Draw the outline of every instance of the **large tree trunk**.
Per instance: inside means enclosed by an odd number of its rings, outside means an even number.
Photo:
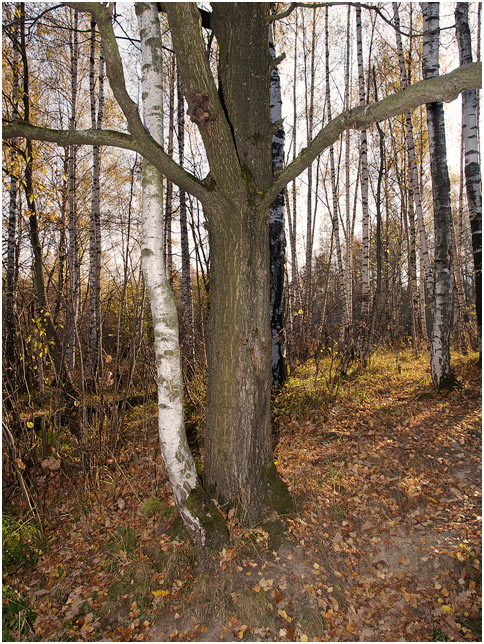
[[[479,340],[479,346],[481,352],[482,314],[482,201],[478,138],[477,99],[477,94],[476,90],[462,92],[462,125],[465,156],[464,169],[466,181],[466,191],[471,226],[476,298],[476,312]],[[460,65],[471,63],[472,59],[471,37],[468,21],[468,3],[457,3],[455,14],[457,39],[459,47]]]
[[[454,382],[450,361],[450,339],[453,304],[452,218],[450,199],[450,182],[448,174],[443,102],[427,103],[427,121],[429,136],[429,150],[430,154],[434,213],[435,258],[434,277],[434,299],[431,344],[431,374],[434,385],[439,389],[450,387]],[[439,75],[439,3],[422,3],[424,33],[422,64],[424,80]]]
[[[250,14],[243,3],[221,3],[213,5],[212,24],[220,47],[219,84],[246,188],[242,192],[232,191],[229,198],[215,198],[206,203],[211,251],[211,299],[208,350],[209,375],[207,397],[207,418],[205,478],[209,490],[224,501],[236,504],[244,521],[252,525],[261,519],[261,504],[271,504],[275,495],[289,502],[287,491],[276,476],[272,455],[270,414],[271,370],[271,335],[269,315],[269,207],[259,208],[260,196],[272,183],[272,172],[269,69],[271,63],[267,22],[269,5],[263,3],[251,5]]]

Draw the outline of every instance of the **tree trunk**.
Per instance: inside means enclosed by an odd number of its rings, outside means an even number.
[[[421,198],[421,193],[417,166],[412,119],[410,110],[405,111],[407,151],[409,163],[410,181],[416,212],[421,253],[424,271],[426,323],[428,332],[424,336],[431,336],[431,316],[434,284],[433,279],[433,275],[428,248],[427,235],[425,227]],[[408,87],[408,80],[405,63],[401,35],[399,30],[400,26],[398,8],[398,4],[394,2],[394,16],[398,58],[399,62],[401,85],[402,90]]]
[[[183,307],[183,330],[184,334],[182,346],[185,358],[188,364],[193,368],[194,360],[194,345],[193,314],[190,259],[187,222],[186,194],[184,190],[180,188],[179,192],[181,257],[182,261],[181,284]],[[177,67],[177,109],[178,131],[178,141],[179,163],[182,168],[184,166],[185,132],[185,117],[183,84]]]
[[[86,376],[89,386],[94,388],[96,379],[100,375],[101,361],[101,348],[102,344],[100,312],[101,278],[101,232],[100,209],[100,146],[93,146],[91,211],[89,249],[89,310],[88,333],[88,345],[86,355]],[[91,43],[89,76],[90,82],[91,126],[100,130],[102,124],[104,96],[103,92],[104,74],[104,66],[101,46],[99,58],[97,114],[96,116],[95,83],[94,65],[95,65],[96,22],[91,20]]]
[[[161,176],[157,169],[145,161],[143,170],[142,191],[142,232],[141,253],[144,277],[151,304],[155,343],[155,356],[157,371],[158,409],[158,424],[161,449],[178,509],[190,536],[197,545],[204,546],[218,536],[223,538],[226,534],[224,523],[215,507],[211,503],[204,492],[197,475],[195,464],[187,443],[183,417],[183,383],[179,345],[177,312],[173,293],[167,277],[163,253],[163,188]],[[151,3],[137,3],[136,7],[142,48],[142,77],[143,107],[146,126],[155,140],[161,141],[162,127],[162,51],[160,26],[156,6]],[[219,528],[218,532],[210,530],[213,523]]]
[[[76,333],[79,303],[80,274],[79,269],[78,244],[78,228],[76,198],[76,146],[72,145],[69,148],[69,222],[68,227],[69,239],[68,252],[69,274],[69,283],[66,331],[66,362],[69,375],[72,380],[75,361]],[[71,76],[71,100],[69,126],[69,130],[75,130],[77,93],[78,61],[78,13],[75,9],[74,13],[73,34],[70,42]]]
[[[346,303],[346,298],[342,256],[339,228],[338,199],[336,180],[334,152],[334,147],[332,144],[329,149],[332,196],[332,211],[331,215],[332,221],[332,229],[336,253],[337,264],[338,286],[341,302],[345,311]],[[330,85],[329,64],[329,39],[328,16],[328,7],[325,7],[325,77],[326,99],[328,118],[329,123],[332,118]],[[340,340],[344,340],[344,323],[345,313],[343,312],[343,318],[340,327]]]
[[[284,310],[285,306],[284,289],[285,245],[284,216],[284,192],[281,191],[270,207],[270,312],[272,343],[272,386],[281,387],[286,380],[287,374],[285,355]],[[274,177],[280,173],[284,166],[284,146],[285,134],[281,117],[281,108],[282,102],[280,80],[277,65],[273,65],[270,77],[270,109],[271,121],[277,129],[272,140],[272,164]],[[269,27],[269,48],[273,62],[276,58],[272,32],[272,27]]]
[[[212,23],[220,47],[219,90],[230,126],[242,173],[244,190],[231,189],[230,200],[223,195],[225,184],[220,186],[219,195],[206,203],[211,254],[211,293],[208,362],[207,419],[205,477],[207,488],[223,501],[235,503],[245,523],[254,525],[261,519],[261,506],[280,502],[276,507],[281,511],[289,509],[290,499],[284,485],[277,477],[272,458],[270,415],[271,369],[271,335],[269,315],[269,207],[259,208],[260,196],[272,183],[272,125],[270,119],[270,86],[268,70],[271,62],[267,21],[269,5],[262,3],[253,4],[249,14],[244,3],[213,4]],[[211,157],[211,167],[218,161]],[[210,133],[205,131],[207,141]]]
[[[482,312],[482,199],[478,139],[477,96],[476,90],[462,92],[462,125],[465,156],[464,169],[466,181],[466,190],[471,228],[476,298],[476,313],[479,341],[479,349],[481,354]],[[460,65],[471,63],[472,59],[471,37],[468,21],[468,3],[459,2],[456,7],[455,14],[457,39],[459,48]]]
[[[172,242],[172,219],[174,210],[173,205],[173,182],[167,178],[166,192],[165,215],[164,237],[163,244],[167,273],[170,284],[173,284],[173,265]],[[175,62],[173,56],[169,63],[169,104],[168,127],[168,155],[173,159],[174,139],[174,104],[175,82]]]
[[[361,179],[360,185],[362,210],[362,257],[361,280],[361,300],[360,321],[357,345],[357,351],[360,358],[362,358],[365,344],[365,339],[368,332],[369,298],[369,220],[368,197],[368,171],[367,148],[367,134],[366,130],[361,130],[360,149]],[[365,94],[363,60],[362,36],[361,21],[361,6],[356,6],[356,29],[358,66],[359,98],[360,105],[366,105]]]
[[[450,198],[450,181],[448,176],[443,102],[433,102],[426,105],[429,137],[434,215],[435,257],[434,280],[434,300],[431,343],[431,374],[434,385],[439,389],[451,387],[455,380],[450,365],[450,337],[453,306],[452,217]],[[422,3],[424,32],[422,66],[424,80],[439,75],[439,3]]]

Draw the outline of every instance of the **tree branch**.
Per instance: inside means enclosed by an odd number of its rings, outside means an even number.
[[[199,179],[182,168],[170,158],[146,131],[146,136],[140,137],[113,130],[96,129],[80,130],[61,130],[33,125],[25,121],[17,120],[4,125],[2,129],[2,139],[9,139],[23,137],[30,140],[37,140],[55,143],[64,147],[71,145],[111,146],[129,150],[139,153],[158,169],[163,174],[179,186],[200,200],[208,196],[208,190]]]
[[[270,189],[264,196],[261,207],[268,207],[285,186],[299,175],[312,163],[315,158],[336,141],[341,134],[347,129],[365,129],[372,124],[390,118],[427,103],[442,101],[449,102],[457,98],[462,91],[481,88],[482,84],[482,72],[481,63],[473,63],[457,68],[448,74],[415,83],[403,91],[368,105],[356,107],[339,115],[322,128],[315,138],[303,149],[295,160],[287,166],[275,181]]]

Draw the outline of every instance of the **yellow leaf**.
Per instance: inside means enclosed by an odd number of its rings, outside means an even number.
[[[300,641],[303,642],[308,642],[309,640],[308,641],[308,636],[306,634],[302,634],[300,638]]]
[[[438,504],[438,501],[434,498],[430,496],[426,496],[426,499],[430,502],[434,504]]]
[[[444,612],[449,613],[453,612],[453,610],[451,606],[447,605],[442,605],[441,608]]]
[[[292,618],[288,616],[285,610],[279,609],[278,612],[279,615],[284,619],[290,623],[291,621],[292,623]]]
[[[160,597],[165,597],[169,595],[170,593],[169,591],[160,589],[158,590],[151,591],[155,598]]]

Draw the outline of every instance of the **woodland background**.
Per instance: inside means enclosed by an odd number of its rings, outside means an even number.
[[[108,147],[66,146],[12,139],[3,144],[3,470],[4,638],[153,639],[338,639],[371,638],[478,639],[479,535],[478,514],[480,422],[479,341],[472,234],[465,185],[460,98],[446,109],[453,234],[452,362],[458,385],[443,393],[436,391],[429,375],[429,297],[426,270],[433,270],[435,251],[431,173],[425,105],[411,112],[420,212],[415,197],[405,115],[367,129],[367,171],[363,171],[361,134],[349,130],[284,192],[285,241],[278,248],[283,261],[280,302],[272,332],[285,351],[273,365],[273,417],[277,464],[297,503],[299,515],[276,526],[245,530],[229,512],[232,540],[215,561],[214,587],[206,588],[189,543],[177,529],[166,477],[156,443],[156,377],[151,316],[140,263],[141,159],[133,153]],[[393,4],[385,3],[376,11],[360,5],[362,35],[359,40],[355,5],[297,8],[274,24],[273,38],[281,76],[286,161],[292,160],[325,121],[352,105],[376,100],[403,88]],[[95,22],[67,6],[41,3],[3,3],[3,109],[6,122],[18,118],[66,129],[97,127],[122,129],[123,119],[105,76],[103,54]],[[207,322],[210,303],[210,255],[204,211],[198,201],[166,180],[164,184],[164,249],[167,272],[176,297],[185,390],[185,424],[197,465],[203,462]],[[207,171],[198,129],[188,116],[165,15],[159,14],[163,29],[165,150],[200,179]],[[422,16],[419,4],[401,3],[398,8],[404,69],[410,83],[422,78]],[[138,30],[131,5],[122,4],[113,18],[133,97],[140,96]],[[459,56],[454,25],[455,3],[441,3],[441,74],[455,67]],[[468,3],[473,60],[480,60],[481,3]],[[367,187],[369,273],[364,284],[364,181]],[[357,490],[374,522],[367,526],[355,500]],[[311,580],[291,590],[291,577]],[[212,65],[217,54],[206,33]],[[161,544],[157,554],[148,549],[154,540]],[[357,568],[366,557],[373,569]],[[298,592],[310,608],[305,616]]]

